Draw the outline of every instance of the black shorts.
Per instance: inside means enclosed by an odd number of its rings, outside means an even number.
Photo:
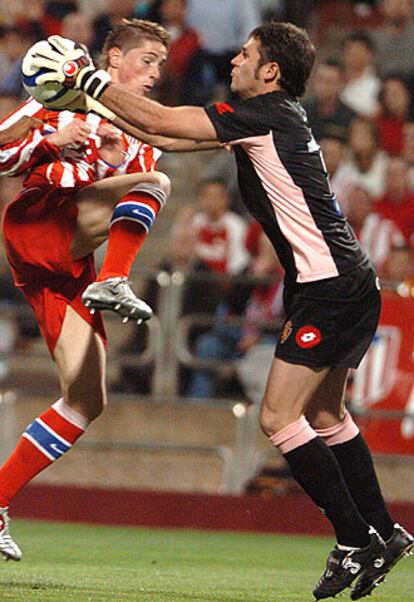
[[[381,308],[381,300],[378,281],[374,269],[369,265],[365,264],[348,273],[334,278],[298,285],[291,289],[285,289],[285,302],[286,319],[276,347],[275,356],[289,363],[305,365],[314,368],[333,367],[356,368],[366,352],[377,329]]]

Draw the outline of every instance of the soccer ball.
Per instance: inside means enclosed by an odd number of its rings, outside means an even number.
[[[31,58],[37,54],[41,55],[43,46],[50,43],[46,41],[41,41],[33,45],[29,50],[25,56],[22,63],[22,80],[23,86],[27,93],[47,108],[58,110],[65,108],[83,93],[79,90],[69,89],[57,82],[49,82],[42,84],[36,84],[36,80],[38,76],[47,73],[48,69],[40,69],[35,71],[31,65]]]

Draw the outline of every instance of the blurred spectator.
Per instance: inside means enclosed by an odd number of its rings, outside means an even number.
[[[124,18],[134,18],[134,0],[115,0],[117,2],[109,1],[107,5],[106,11],[98,15],[93,21],[94,39],[90,49],[93,56],[97,56],[101,50],[107,33],[111,30]]]
[[[348,178],[353,177],[375,197],[381,195],[384,190],[384,174],[388,159],[387,155],[381,149],[379,145],[378,131],[374,123],[367,120],[358,118],[354,120],[350,127],[349,138],[349,148],[350,154],[344,165],[348,171]]]
[[[381,76],[386,76],[396,71],[411,77],[413,70],[414,44],[414,25],[412,21],[412,0],[382,0],[380,7],[385,19],[384,25],[373,32],[373,37],[376,47],[376,62],[378,71]]]
[[[385,189],[384,193],[375,203],[375,211],[379,213],[384,217],[393,220],[411,246],[414,246],[414,193],[409,190],[408,183],[408,169],[407,164],[402,157],[391,157],[385,171]]]
[[[45,13],[46,0],[15,0],[11,1],[7,0],[3,0],[0,4],[0,8],[1,14],[4,18],[3,23],[8,26],[16,26],[23,29],[29,24],[34,23],[41,24],[43,18]]]
[[[263,231],[261,224],[255,219],[250,218],[246,235],[245,242],[246,247],[248,251],[252,258],[256,257],[259,251],[260,241]]]
[[[61,36],[72,39],[89,47],[92,43],[94,34],[91,21],[89,17],[79,11],[69,13],[63,18],[61,26]]]
[[[237,170],[237,166],[232,153],[227,150],[221,148],[212,152],[212,156],[206,164],[201,175],[201,180],[212,180],[216,179],[224,182],[231,197],[231,207],[238,213],[247,216],[247,211],[241,199],[238,183]]]
[[[20,106],[20,100],[13,95],[5,94],[0,94],[0,119],[4,119],[8,115],[10,114]]]
[[[0,69],[1,73],[0,88],[0,94],[12,95],[18,97],[23,94],[23,89],[21,79],[21,64],[23,57],[28,49],[38,38],[38,31],[30,27],[24,29],[16,27],[8,27],[0,31]]]
[[[156,22],[161,22],[161,13],[160,9],[162,0],[136,0],[134,8],[134,17],[141,19],[145,19]]]
[[[383,217],[374,211],[373,204],[373,200],[369,192],[357,184],[352,190],[348,201],[347,218],[355,233],[358,239],[368,254],[375,267],[380,275],[383,273],[384,265],[388,257],[392,247],[398,247],[406,245],[406,241],[394,222]]]
[[[47,37],[55,34],[62,35],[62,23],[65,17],[71,13],[77,11],[78,7],[76,0],[47,0],[45,3],[45,9],[41,21],[44,37]]]
[[[390,155],[396,155],[401,153],[403,148],[403,132],[405,123],[412,117],[412,101],[409,87],[404,77],[398,74],[394,74],[386,77],[383,81],[378,97],[380,108],[376,121],[378,129],[380,143],[383,149]]]
[[[366,117],[372,117],[377,113],[378,107],[377,97],[380,87],[380,81],[375,72],[375,50],[374,45],[369,35],[364,31],[355,31],[348,34],[343,41],[343,59],[345,70],[345,85],[341,93],[341,100],[355,111],[361,116]]]
[[[251,0],[208,0],[188,0],[187,22],[190,26],[200,33],[204,54],[203,62],[201,66],[203,87],[205,93],[204,98],[199,98],[199,104],[204,104],[208,102],[214,97],[218,97],[222,100],[229,88],[231,67],[230,61],[239,51],[241,47],[245,42],[253,28],[260,24],[260,16],[256,6]]]
[[[406,246],[392,248],[385,266],[383,278],[397,285],[397,292],[404,296],[413,295],[414,287],[414,253],[412,248],[406,245]]]
[[[346,212],[347,208],[349,195],[353,187],[358,182],[358,176],[355,169],[346,160],[346,151],[347,149],[345,141],[341,138],[331,137],[325,137],[320,140],[320,144],[329,178],[332,191],[335,195],[338,202],[343,212]]]
[[[414,192],[414,122],[409,122],[404,125],[403,132],[403,139],[402,156],[407,163],[408,175],[408,185],[410,190]]]
[[[195,58],[200,52],[200,41],[198,33],[193,29],[187,26],[185,21],[187,6],[187,0],[162,0],[160,5],[161,23],[171,36],[171,42],[167,62],[163,70],[163,75],[161,80],[157,85],[158,99],[164,104],[170,105],[185,104],[194,104],[194,98],[197,99],[198,93],[194,89],[195,81],[200,82],[200,79],[195,77],[192,67]]]
[[[219,307],[217,313],[218,322],[212,330],[202,335],[196,340],[195,351],[197,356],[201,359],[234,360],[241,357],[260,342],[266,340],[274,345],[276,343],[277,331],[275,321],[283,315],[282,286],[281,279],[276,281],[249,285],[235,283],[228,293],[227,297]],[[280,276],[280,264],[272,246],[266,236],[262,234],[257,255],[253,261],[249,273],[257,278],[274,277]],[[192,398],[210,398],[217,395],[217,371],[201,368],[194,371],[188,390],[188,396]],[[237,326],[227,323],[228,317],[243,316],[243,326]],[[269,321],[272,325],[269,329]]]
[[[108,4],[110,0],[77,0],[78,10],[88,18],[92,20],[92,19],[100,14],[105,12]]]
[[[263,22],[273,20],[279,20],[281,21],[286,19],[287,4],[287,0],[255,0],[257,7],[258,7],[261,19]]]
[[[344,85],[344,70],[342,66],[338,61],[332,59],[328,59],[323,62],[319,63],[316,68],[313,80],[313,88],[314,96],[308,101],[304,103],[308,118],[308,122],[317,141],[324,137],[332,137],[346,139],[350,124],[356,116],[355,112],[340,100],[341,91]]]
[[[197,237],[195,252],[196,257],[213,272],[236,274],[242,271],[248,264],[249,256],[245,246],[245,239],[247,226],[245,221],[235,213],[229,210],[230,198],[226,185],[218,179],[214,179],[200,182],[198,189],[198,201],[199,211],[194,217],[192,224]]]

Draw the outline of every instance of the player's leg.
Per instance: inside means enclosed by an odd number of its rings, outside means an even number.
[[[380,576],[384,576],[396,563],[414,547],[414,538],[402,527],[393,521],[389,514],[383,498],[369,449],[358,428],[345,406],[345,393],[347,369],[333,369],[315,393],[307,408],[307,418],[317,433],[331,449],[338,462],[350,493],[364,519],[378,531],[387,544],[386,561],[383,566],[362,575],[354,589],[352,596],[354,600],[369,594],[374,588]]]
[[[387,510],[376,475],[370,452],[357,426],[349,413],[345,408],[344,396],[347,377],[347,369],[339,368],[332,370],[317,390],[307,409],[307,418],[317,433],[331,449],[339,464],[347,486],[360,512],[367,522],[375,528],[386,541],[392,536],[394,523]]]
[[[294,476],[317,505],[322,508],[334,527],[339,543],[348,546],[365,546],[369,541],[369,526],[361,517],[347,489],[338,464],[332,452],[318,436],[305,417],[307,407],[315,392],[329,374],[331,368],[314,369],[307,366],[285,362],[279,358],[275,358],[271,368],[262,404],[261,417],[261,426],[275,447],[278,447],[288,463]]]
[[[130,191],[141,184],[148,184],[150,191],[153,186],[154,198],[158,195],[168,198],[171,188],[169,178],[161,172],[147,172],[122,175],[113,177],[98,181],[78,191],[76,197],[78,210],[77,221],[77,227],[73,237],[71,252],[73,258],[78,259],[91,253],[107,240],[110,233],[110,225],[115,208]],[[146,195],[150,196],[150,192],[146,191]]]
[[[15,495],[32,479],[68,451],[89,425],[101,412],[106,402],[105,383],[105,352],[102,339],[86,321],[68,305],[61,331],[53,352],[59,375],[63,396],[32,422],[22,435],[15,449],[0,469],[0,551],[6,559],[21,560],[21,551],[12,539],[9,530],[8,508]]]
[[[85,292],[83,297],[85,304],[91,309],[111,309],[122,315],[125,321],[132,317],[138,321],[152,317],[152,310],[134,295],[127,280],[133,263],[158,213],[165,203],[170,191],[170,180],[162,173],[152,172],[143,174],[131,174],[103,180],[85,189],[78,194],[78,226],[72,245],[72,254],[75,258],[80,257],[94,249],[109,237],[108,246],[103,264],[95,283],[91,284]]]
[[[315,590],[314,594],[318,599],[335,595],[350,585],[366,564],[371,563],[385,548],[382,541],[361,516],[348,490],[340,468],[333,453],[312,428],[305,417],[307,407],[314,394],[330,373],[330,368],[314,369],[307,366],[285,362],[278,357],[274,360],[270,373],[262,405],[261,424],[264,431],[269,437],[273,445],[280,450],[291,469],[293,475],[309,496],[324,513],[333,525],[338,543],[341,548],[339,570],[324,589]],[[347,559],[352,550],[353,560],[344,566],[341,561]],[[330,557],[330,563],[337,561],[336,554],[339,548],[335,547],[335,558]]]

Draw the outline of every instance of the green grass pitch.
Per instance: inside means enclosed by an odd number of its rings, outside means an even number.
[[[311,602],[313,598],[311,591],[324,567],[326,557],[333,541],[325,538],[172,530],[154,530],[133,528],[101,527],[15,520],[12,524],[13,534],[23,549],[24,557],[20,563],[10,562],[0,564],[0,602],[236,602]],[[375,602],[414,602],[414,561],[404,559],[394,570],[387,581],[366,601]],[[348,594],[342,594],[340,600],[349,600]]]

